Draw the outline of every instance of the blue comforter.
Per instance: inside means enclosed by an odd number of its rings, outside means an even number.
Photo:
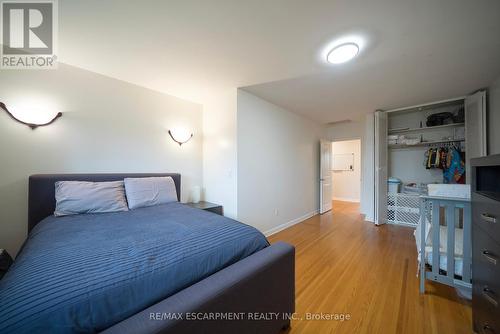
[[[224,217],[176,203],[118,213],[78,215],[58,218],[49,217],[37,225],[30,234],[27,242],[12,267],[0,282],[0,333],[46,333],[89,332],[100,331],[199,281],[208,276],[269,245],[266,238],[254,228]]]

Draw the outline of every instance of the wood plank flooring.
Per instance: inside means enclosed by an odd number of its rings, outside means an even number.
[[[440,284],[430,282],[426,283],[427,293],[420,296],[418,288],[416,247],[411,228],[388,225],[377,227],[371,223],[365,222],[359,213],[357,204],[335,201],[333,211],[320,216],[315,216],[303,222],[269,237],[270,242],[285,241],[296,246],[296,314],[303,319],[293,320],[290,329],[284,332],[290,334],[309,333],[472,333],[472,319],[470,303],[459,297],[454,289]],[[350,314],[350,320],[305,320],[307,313],[339,314]]]

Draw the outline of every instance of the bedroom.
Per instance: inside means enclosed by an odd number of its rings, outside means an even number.
[[[384,214],[388,213],[386,179],[393,175],[406,184],[413,181],[379,159],[385,151],[389,158],[415,151],[389,147],[387,135],[397,127],[422,128],[421,124],[394,125],[395,110],[466,97],[480,90],[486,91],[485,126],[477,138],[486,137],[487,155],[500,154],[500,43],[500,9],[498,1],[405,2],[384,0],[367,2],[310,1],[81,1],[61,0],[57,1],[1,1],[2,59],[0,70],[0,172],[0,242],[2,273],[15,260],[0,281],[0,332],[96,332],[199,332],[202,325],[206,332],[278,332],[283,327],[287,333],[348,332],[406,332],[465,333],[497,330],[498,309],[475,312],[474,293],[454,287],[456,278],[435,282],[426,278],[424,293],[420,292],[421,276],[417,277],[418,251],[413,233],[415,227],[384,224]],[[108,309],[100,308],[107,300],[98,298],[107,270],[127,268],[129,276],[153,269],[155,264],[173,265],[174,259],[143,260],[155,246],[168,255],[161,238],[184,238],[192,230],[200,239],[213,235],[214,246],[227,237],[234,241],[247,232],[258,240],[232,250],[238,256],[227,259],[221,253],[205,259],[187,253],[199,265],[180,261],[178,286],[160,285],[160,292],[141,290],[140,280]],[[331,206],[331,188],[320,186],[320,140],[336,141],[361,138],[361,179],[360,204],[336,202],[320,216],[321,205]],[[65,304],[78,303],[73,317],[70,309],[40,311],[26,295],[41,299],[47,306],[60,300],[41,297],[64,283],[63,275],[81,275],[86,282],[97,280],[101,287],[87,290],[90,295],[65,298]],[[172,177],[172,182],[159,179],[147,189],[157,189],[161,205],[132,209],[127,183],[146,177]],[[121,213],[88,213],[106,210],[96,193],[87,193],[86,182],[118,182]],[[79,181],[84,183],[67,183],[78,200],[77,215],[54,217],[55,207],[66,204],[54,189],[57,181]],[[89,216],[96,225],[112,216],[129,225],[142,211],[152,215],[143,230],[130,226],[130,235],[121,234],[119,226],[103,226],[101,230],[84,223]],[[244,314],[244,319],[192,320],[150,319],[151,314],[193,313]],[[354,46],[354,59],[340,65],[329,55],[341,45]],[[472,166],[467,155],[466,170],[485,170],[482,185],[495,184],[495,170]],[[408,165],[441,177],[441,170],[424,170],[422,151],[416,160]],[[390,117],[384,133],[379,110]],[[225,225],[242,227],[237,236],[228,232]],[[77,264],[79,259],[86,263],[59,271],[65,263]],[[255,312],[272,319],[248,319]],[[143,266],[126,267],[132,257]],[[199,274],[200,263],[214,265]],[[79,290],[75,280],[67,296]],[[157,226],[163,219],[170,221],[167,227]],[[495,240],[495,230],[488,231],[488,238]],[[45,124],[34,129],[24,123]],[[482,291],[495,301],[498,296]],[[167,277],[151,275],[152,281]],[[107,258],[113,265],[103,268]]]

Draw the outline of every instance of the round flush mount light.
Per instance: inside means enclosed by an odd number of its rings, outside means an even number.
[[[326,59],[328,63],[335,64],[339,64],[347,62],[353,59],[359,52],[359,47],[356,43],[348,42],[350,43],[345,43],[338,45],[328,52]]]

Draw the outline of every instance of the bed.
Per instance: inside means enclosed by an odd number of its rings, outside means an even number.
[[[29,235],[13,266],[0,283],[0,332],[30,333],[41,332],[176,333],[204,332],[209,333],[274,333],[289,325],[290,316],[294,309],[294,248],[284,242],[270,245],[262,234],[252,227],[206,211],[191,208],[178,202],[123,212],[62,217],[54,218],[54,182],[64,180],[95,181],[116,181],[127,177],[172,176],[180,199],[180,174],[85,174],[80,175],[36,175],[29,178]],[[279,314],[272,319],[256,319],[248,315],[256,313]]]

